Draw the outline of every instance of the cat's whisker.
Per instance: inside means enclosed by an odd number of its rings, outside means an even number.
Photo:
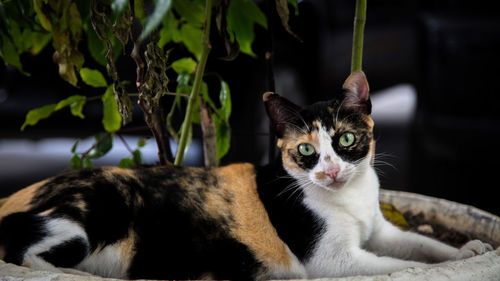
[[[342,105],[343,105],[345,100],[342,100],[342,101],[338,107],[336,114],[335,120],[335,124],[338,124],[338,118],[341,107],[342,109]]]
[[[292,181],[290,184],[285,187],[282,191],[277,194],[277,197],[281,196],[291,191],[292,193],[291,195],[297,191],[299,188],[300,190],[301,185],[299,181]]]
[[[281,122],[277,124],[279,124],[289,125],[289,126],[293,127],[299,131],[303,134],[308,134],[308,132],[302,128],[295,124],[290,122]]]
[[[395,170],[396,171],[398,171],[398,168],[391,163],[387,161],[383,160],[382,159],[387,158],[391,158],[394,159],[397,157],[393,155],[386,153],[377,153],[375,156],[374,167],[387,166],[388,166]],[[379,158],[383,158],[381,159]]]

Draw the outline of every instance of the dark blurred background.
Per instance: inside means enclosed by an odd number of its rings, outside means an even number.
[[[500,206],[497,194],[500,151],[499,101],[500,92],[497,88],[500,77],[500,19],[492,1],[412,0],[369,0],[365,33],[363,67],[369,81],[372,95],[377,143],[377,167],[383,188],[416,192],[468,204],[499,215]],[[215,51],[209,60],[206,71],[219,73],[230,85],[233,100],[232,127],[232,148],[223,163],[247,161],[263,165],[269,161],[269,140],[267,119],[262,102],[262,93],[270,89],[265,54],[272,44],[274,51],[274,75],[277,92],[301,105],[329,98],[336,93],[349,73],[355,0],[308,0],[299,2],[299,16],[292,16],[291,27],[301,40],[297,40],[283,29],[278,16],[268,8],[267,0],[256,1],[268,15],[272,41],[267,30],[256,26],[257,37],[253,46],[257,58],[241,55],[233,62],[221,61]],[[76,138],[88,138],[100,131],[100,104],[90,104],[85,108],[86,120],[80,120],[63,111],[33,127],[28,127],[23,133],[19,130],[27,111],[83,91],[90,95],[96,90],[81,86],[78,90],[58,77],[57,67],[52,61],[52,51],[49,47],[38,57],[22,56],[22,62],[30,77],[24,76],[11,67],[0,66],[0,197],[35,181],[60,172],[67,168],[72,144]],[[140,127],[127,135],[131,145],[139,137],[148,135],[138,109],[131,127]],[[126,56],[119,61],[121,72],[130,74],[122,78],[135,81],[135,64]],[[128,152],[115,141],[116,151],[96,164],[114,164]],[[156,157],[155,144],[150,141],[143,153],[145,162],[154,164]],[[187,165],[201,165],[198,140],[187,159]],[[85,139],[81,150],[90,145],[92,139]]]

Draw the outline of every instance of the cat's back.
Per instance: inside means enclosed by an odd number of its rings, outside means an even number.
[[[38,182],[18,191],[7,198],[3,199],[3,203],[0,207],[0,219],[13,213],[26,211],[37,212],[49,211],[54,212],[61,208],[70,206],[83,212],[89,211],[88,205],[91,200],[94,208],[97,205],[106,205],[112,208],[111,204],[115,201],[120,201],[128,205],[137,199],[132,193],[138,191],[144,187],[141,174],[147,175],[151,173],[150,169],[145,169],[143,173],[138,170],[124,169],[113,167],[98,167],[66,172],[56,176]],[[103,202],[96,202],[99,200]]]
[[[0,219],[12,213],[25,211],[40,212],[53,208],[52,212],[63,206],[71,206],[83,212],[92,211],[98,206],[105,206],[109,209],[120,208],[114,203],[124,204],[131,208],[138,208],[145,207],[145,203],[157,202],[155,206],[162,204],[164,200],[175,200],[181,197],[185,200],[196,200],[194,194],[209,190],[216,184],[216,180],[212,172],[204,168],[186,167],[165,166],[135,169],[128,169],[113,167],[98,167],[66,172],[31,185],[2,200],[0,207]],[[92,203],[91,209],[86,205]]]

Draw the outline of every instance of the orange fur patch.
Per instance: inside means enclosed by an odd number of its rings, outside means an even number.
[[[126,268],[128,268],[132,259],[135,255],[135,249],[136,235],[134,230],[133,229],[129,229],[129,233],[128,237],[120,241],[117,246],[120,250],[121,259],[120,260],[124,263],[126,263]]]
[[[321,180],[327,179],[326,178],[326,174],[323,172],[316,172],[315,175],[316,179]]]
[[[370,117],[372,116],[366,116],[365,120],[364,120],[368,125],[369,127],[373,129],[374,125],[374,122],[372,118]]]
[[[216,172],[220,184],[220,188],[228,190],[234,195],[232,204],[232,214],[234,215],[236,223],[232,229],[232,234],[240,241],[248,247],[261,262],[268,265],[278,265],[290,266],[292,261],[284,243],[279,237],[275,229],[269,220],[268,215],[258,195],[254,167],[248,163],[242,164],[235,164],[219,168]]]
[[[316,120],[312,122],[313,126],[318,129],[321,127],[321,122],[318,120]]]
[[[45,180],[31,185],[19,191],[8,197],[4,204],[0,208],[0,219],[4,217],[13,213],[27,211],[30,207],[30,203],[36,191],[49,180]]]
[[[320,147],[319,140],[318,130],[314,130],[308,134],[303,134],[296,132],[294,134],[290,134],[280,140],[280,146],[282,153],[282,158],[283,164],[288,170],[295,171],[303,171],[291,157],[290,153],[297,151],[298,146],[303,143],[307,143],[312,145],[318,152]],[[318,120],[314,122],[319,122]]]

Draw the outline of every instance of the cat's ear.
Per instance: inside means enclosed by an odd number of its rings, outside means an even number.
[[[296,126],[301,119],[300,114],[300,107],[286,99],[277,94],[271,92],[267,92],[263,94],[263,99],[265,104],[266,110],[271,122],[271,125],[278,138],[284,137],[283,136],[287,127],[288,126]]]
[[[344,95],[343,106],[349,108],[357,110],[364,114],[368,115],[371,114],[371,103],[369,95],[369,86],[365,75],[363,71],[359,70],[350,74],[350,75],[346,80],[343,85]]]

